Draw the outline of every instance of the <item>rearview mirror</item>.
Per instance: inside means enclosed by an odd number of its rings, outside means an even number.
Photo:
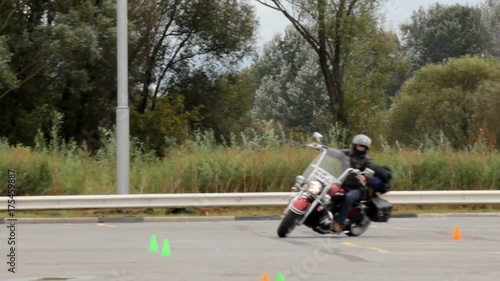
[[[296,183],[300,186],[302,186],[303,185],[305,181],[305,177],[301,175],[300,175],[296,177]]]
[[[313,138],[316,139],[317,142],[320,143],[321,143],[321,139],[323,138],[323,135],[318,132],[316,132],[313,134]]]

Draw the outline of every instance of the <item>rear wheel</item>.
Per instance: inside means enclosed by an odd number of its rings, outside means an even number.
[[[284,238],[282,237],[287,237],[294,229],[296,227],[297,223],[301,216],[289,210],[281,222],[278,228],[277,233],[279,237]]]
[[[356,222],[350,223],[348,224],[346,228],[347,230],[346,235],[349,236],[359,236],[363,234],[368,228],[371,222],[369,219],[365,219],[367,220],[361,220],[361,222],[357,223]]]

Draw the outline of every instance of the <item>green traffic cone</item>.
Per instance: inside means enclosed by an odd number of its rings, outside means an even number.
[[[149,252],[158,252],[158,247],[156,237],[157,236],[153,235],[152,234],[149,248]]]
[[[276,281],[284,281],[284,277],[282,273],[278,273],[278,275],[276,279]]]
[[[164,242],[162,250],[161,256],[166,256],[170,257],[171,256],[171,252],[169,243],[168,239],[165,239]]]

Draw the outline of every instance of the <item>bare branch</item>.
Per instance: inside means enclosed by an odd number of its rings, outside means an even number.
[[[272,0],[272,1],[276,6],[276,10],[277,10],[283,13],[292,24],[295,28],[313,48],[318,54],[319,52],[319,43],[309,32],[298,20],[294,18],[278,0]],[[269,5],[264,3],[263,2],[264,5],[269,7]],[[261,3],[263,3],[259,0],[255,0]]]
[[[255,0],[258,2],[262,4],[263,5],[275,10],[280,11],[281,11],[280,9],[272,6],[268,4],[263,2],[260,0]]]
[[[162,72],[158,80],[157,86],[156,86],[153,98],[154,100],[158,95],[158,94],[161,82],[164,78],[166,74],[170,69],[176,62],[174,62],[174,58],[177,56],[180,51],[184,46],[188,40],[189,40],[193,33],[189,33],[188,36],[185,37],[169,60],[165,68]]]
[[[27,71],[32,68],[35,68],[38,64],[40,62],[36,61],[33,61],[32,63],[24,67],[21,71],[16,74],[16,76],[20,76],[24,74]]]
[[[199,13],[202,8],[200,2],[198,2],[198,6],[197,7],[196,12],[192,19],[193,23],[192,27],[190,31],[187,35],[182,41],[177,48],[170,58],[165,68],[162,72],[158,80],[153,97],[152,109],[154,110],[155,105],[155,101],[158,95],[158,93],[160,88],[161,82],[164,78],[166,74],[174,64],[174,60],[187,42],[191,37],[196,27],[196,21]]]
[[[17,10],[18,9],[13,9],[9,15],[7,17],[4,23],[0,28],[0,33],[5,29],[10,21],[11,17],[14,15]],[[32,0],[25,0],[22,4],[21,2],[21,6],[25,6],[27,3],[31,1]],[[3,4],[2,5],[3,7]]]
[[[50,62],[48,61],[44,64],[34,72],[24,79],[19,85],[20,86],[27,82],[28,81],[36,75],[46,67]],[[13,89],[10,89],[6,91],[0,96],[0,99],[4,98],[6,95],[10,93]]]
[[[0,9],[1,11],[3,7],[6,1],[7,0],[3,0],[1,4],[0,5]]]
[[[135,48],[130,52],[131,54],[129,57],[129,65],[132,65],[132,63],[135,59],[138,53],[142,50],[147,50],[152,48],[153,41],[150,37],[151,34],[157,34],[161,27],[162,19],[169,11],[169,9],[160,9],[159,5],[162,5],[161,3],[157,3],[155,7],[152,8],[154,11],[150,17],[155,17],[155,24],[152,24],[152,26],[148,26],[147,29],[146,34],[142,35],[140,39],[135,46]],[[177,1],[173,4],[173,10],[170,14],[170,20],[166,27],[168,27],[174,19],[178,4],[179,0],[175,0]],[[141,8],[141,5],[136,5],[134,9],[130,13],[131,16],[135,14],[137,9]],[[162,4],[164,5],[168,7],[168,4]],[[156,11],[162,11],[158,13]],[[150,53],[147,55],[151,55]],[[168,36],[169,34],[165,35]]]
[[[305,14],[307,14],[311,16],[311,18],[317,20],[317,18],[314,12],[314,9],[312,10],[307,9],[307,7],[302,6],[298,4],[293,3],[289,3],[296,7],[300,10]],[[300,18],[300,15],[298,16],[299,18],[297,20],[301,19]]]
[[[196,56],[205,55],[203,54],[208,54],[211,52],[198,52],[190,55],[184,56],[178,59],[173,62],[172,61],[172,66],[181,61],[183,61],[192,58]],[[160,97],[163,97],[169,89],[167,86],[162,92],[160,95]],[[166,72],[163,73],[163,74],[164,75]]]
[[[291,5],[296,7],[300,9],[304,9],[305,11],[305,8],[300,5],[293,2],[288,1],[288,3],[292,4]]]
[[[350,16],[358,0],[352,0],[352,2],[350,2],[346,15],[349,16]]]
[[[173,65],[177,64],[178,62],[186,60],[192,58],[196,56],[207,54],[211,53],[208,51],[201,51],[189,55],[183,56],[182,56],[178,59],[173,61],[172,64]]]

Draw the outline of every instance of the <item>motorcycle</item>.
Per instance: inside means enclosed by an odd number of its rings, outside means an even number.
[[[304,225],[321,234],[340,234],[332,231],[332,225],[335,217],[339,214],[341,205],[346,195],[349,190],[345,183],[354,179],[359,179],[361,175],[369,177],[374,175],[374,171],[368,168],[362,171],[348,167],[343,167],[343,163],[349,163],[345,154],[339,150],[333,149],[321,143],[322,135],[316,131],[313,135],[317,142],[305,146],[321,151],[306,168],[302,175],[297,176],[295,184],[292,190],[297,194],[292,194],[282,220],[277,230],[278,236],[282,238],[288,236],[298,226]],[[392,204],[378,195],[371,192],[365,183],[361,187],[365,192],[362,201],[354,203],[348,214],[347,219],[341,232],[349,236],[360,236],[367,230],[371,222],[388,222],[392,211]]]

